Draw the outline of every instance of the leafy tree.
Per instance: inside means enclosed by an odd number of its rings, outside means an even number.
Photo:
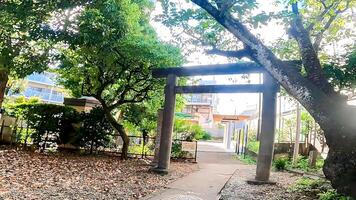
[[[284,0],[275,2],[282,8],[280,12],[258,10],[259,6],[256,0],[241,1],[231,0],[191,0],[196,6],[183,6],[175,1],[164,0],[162,4],[164,9],[164,15],[161,20],[175,30],[184,29],[185,35],[192,35],[193,40],[199,39],[193,44],[200,44],[211,47],[209,53],[235,58],[247,58],[259,64],[286,89],[286,91],[299,101],[309,112],[318,123],[324,131],[329,149],[329,153],[323,169],[324,173],[338,191],[356,197],[356,182],[354,178],[356,173],[356,125],[353,121],[356,117],[356,108],[346,104],[346,98],[336,91],[323,72],[320,57],[324,52],[323,47],[329,44],[332,39],[350,37],[354,35],[354,26],[350,9],[355,7],[356,1],[352,0],[312,0],[290,1]],[[298,54],[298,60],[283,60],[274,53],[252,30],[269,23],[273,19],[285,25],[286,31],[296,44],[294,48]]]
[[[353,94],[355,93],[356,85],[356,47],[353,47],[352,49],[340,58],[336,59],[332,57],[328,63],[324,64],[323,70],[326,76],[330,80],[332,85],[339,91],[341,91],[345,90],[350,92]]]
[[[79,131],[79,136],[77,136],[76,142],[81,146],[85,147],[89,147],[90,151],[90,154],[92,154],[95,146],[95,150],[99,147],[106,147],[112,141],[113,129],[109,122],[106,118],[102,108],[97,107],[92,109],[89,113],[82,113],[82,126]]]
[[[61,9],[66,9],[77,5],[83,2],[79,0],[77,1],[63,0],[57,1],[42,1],[28,0],[24,1],[18,0],[6,0],[0,2],[0,108],[2,105],[6,88],[10,76],[16,79],[18,78],[22,78],[35,72],[41,72],[45,70],[50,62],[50,50],[53,43],[54,35],[49,34],[49,22],[52,12]]]
[[[151,69],[157,67],[176,66],[182,62],[179,50],[158,40],[153,30],[148,23],[148,14],[144,8],[147,2],[143,1],[133,2],[129,0],[106,0],[104,1],[94,1],[84,7],[77,19],[77,30],[71,33],[71,37],[69,47],[62,49],[62,64],[60,69],[61,77],[61,81],[66,88],[70,89],[75,96],[85,95],[94,97],[99,100],[102,106],[106,117],[115,130],[119,133],[123,140],[122,159],[127,158],[127,154],[129,142],[129,138],[122,124],[122,120],[114,117],[116,112],[121,109],[123,105],[138,103],[148,99],[152,91],[160,87],[163,83],[159,80],[154,80],[151,75]]]

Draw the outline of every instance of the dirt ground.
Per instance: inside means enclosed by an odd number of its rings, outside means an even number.
[[[272,180],[278,183],[275,185],[253,185],[247,184],[247,180],[254,178],[255,172],[255,165],[251,165],[241,164],[238,168],[225,186],[221,193],[220,200],[230,200],[234,199],[243,200],[280,200],[284,199],[293,200],[310,200],[310,198],[306,196],[301,196],[301,194],[295,194],[288,191],[289,187],[301,176],[292,173],[284,172],[271,172],[271,180]]]
[[[168,175],[164,176],[149,172],[150,166],[142,160],[134,159],[123,161],[116,157],[104,156],[83,156],[72,154],[42,154],[11,150],[0,150],[0,199],[101,199],[139,199],[160,189],[164,186],[180,177],[184,176],[197,169],[197,165],[195,164],[180,162],[173,162],[171,165],[172,172]]]

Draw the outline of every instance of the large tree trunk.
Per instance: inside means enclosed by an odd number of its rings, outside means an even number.
[[[7,71],[3,70],[0,70],[0,108],[2,108],[2,106],[4,99],[6,88],[8,81],[8,75]]]
[[[321,66],[314,49],[309,47],[311,43],[308,34],[305,34],[302,23],[298,19],[294,33],[298,36],[297,40],[300,48],[304,67],[308,73],[308,77],[303,77],[300,73],[298,69],[279,59],[257,38],[238,20],[228,13],[223,13],[206,0],[191,0],[205,10],[219,23],[223,26],[245,45],[247,53],[252,60],[258,63],[286,89],[288,93],[298,100],[310,113],[319,124],[324,131],[327,143],[329,147],[329,154],[324,167],[324,172],[327,178],[331,181],[333,186],[340,192],[356,197],[356,125],[355,121],[356,117],[356,107],[346,105],[346,100],[331,90],[325,79],[321,75]]]

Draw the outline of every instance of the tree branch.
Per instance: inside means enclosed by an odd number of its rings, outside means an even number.
[[[312,81],[316,85],[322,89],[326,94],[330,94],[334,93],[334,91],[330,84],[329,84],[322,71],[321,65],[316,51],[315,50],[310,38],[309,32],[305,29],[300,15],[296,9],[296,4],[293,4],[294,11],[295,17],[294,15],[294,20],[292,24],[290,29],[290,33],[296,40],[298,44],[304,67],[307,73],[308,79]]]
[[[316,35],[314,41],[313,46],[317,53],[319,50],[320,46],[324,33],[329,29],[331,25],[335,20],[338,16],[340,14],[346,11],[349,7],[350,0],[349,2],[348,0],[344,9],[335,11],[334,14],[335,15],[330,16],[329,20],[327,21],[323,27]]]
[[[223,56],[228,57],[232,57],[242,59],[240,58],[246,57],[250,58],[250,56],[252,52],[248,49],[247,48],[240,50],[233,51],[225,50],[221,50],[214,47],[213,49],[209,50],[206,51],[207,54],[211,54]]]

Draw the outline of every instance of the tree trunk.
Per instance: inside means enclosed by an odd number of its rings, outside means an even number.
[[[100,100],[98,99],[101,103],[107,119],[111,125],[119,134],[123,141],[123,145],[121,155],[121,159],[126,160],[124,159],[128,159],[128,149],[130,140],[123,126],[116,121],[116,120],[111,113],[110,109],[107,106],[103,100]]]
[[[0,108],[2,108],[2,106],[4,99],[6,88],[8,81],[8,75],[7,71],[3,70],[1,70],[0,73]]]
[[[90,149],[90,154],[94,153],[93,152],[94,140],[94,138],[91,142]]]

